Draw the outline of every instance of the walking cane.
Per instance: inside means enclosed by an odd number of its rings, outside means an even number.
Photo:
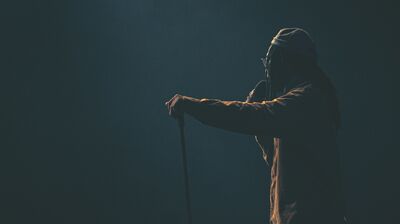
[[[186,200],[186,206],[187,212],[188,224],[192,224],[191,204],[190,198],[189,185],[188,171],[187,164],[187,159],[186,148],[184,130],[184,119],[183,115],[177,119],[178,121],[180,132],[181,143],[182,153],[182,159],[184,175],[185,192]]]

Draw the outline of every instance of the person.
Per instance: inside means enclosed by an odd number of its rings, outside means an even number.
[[[329,79],[318,65],[315,44],[306,31],[300,28],[285,28],[280,30],[272,40],[267,52],[266,57],[262,59],[266,73],[266,80],[260,81],[250,93],[245,101],[226,101],[215,99],[201,99],[177,94],[165,103],[171,117],[180,118],[185,114],[192,116],[204,124],[234,132],[255,136],[258,143],[263,151],[264,158],[271,166],[270,203],[270,224],[333,224],[346,223],[344,204],[344,200],[341,183],[339,154],[337,147],[337,133],[340,126],[340,113],[335,88]]]

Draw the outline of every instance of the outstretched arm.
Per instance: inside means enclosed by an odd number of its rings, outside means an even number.
[[[294,89],[288,93],[271,101],[253,102],[231,101],[226,101],[215,99],[197,99],[192,97],[177,95],[165,104],[169,107],[170,115],[175,117],[179,116],[184,112],[192,116],[204,124],[234,132],[252,135],[259,135],[280,136],[292,128],[295,128],[302,119],[305,114],[304,109],[308,105],[307,103],[311,97],[311,85]]]

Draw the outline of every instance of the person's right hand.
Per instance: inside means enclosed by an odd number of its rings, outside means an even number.
[[[183,117],[184,109],[183,103],[186,97],[178,94],[174,94],[176,95],[169,100],[170,101],[165,102],[165,106],[167,107],[169,115],[174,118],[179,118]]]

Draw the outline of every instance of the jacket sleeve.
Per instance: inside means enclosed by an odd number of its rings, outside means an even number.
[[[230,101],[224,101],[216,99],[199,99],[186,97],[184,103],[185,112],[198,120],[204,124],[218,128],[239,133],[251,135],[267,135],[275,137],[281,136],[286,134],[297,127],[305,118],[307,109],[312,101],[313,91],[311,85],[294,89],[282,96],[270,101],[252,102]]]

